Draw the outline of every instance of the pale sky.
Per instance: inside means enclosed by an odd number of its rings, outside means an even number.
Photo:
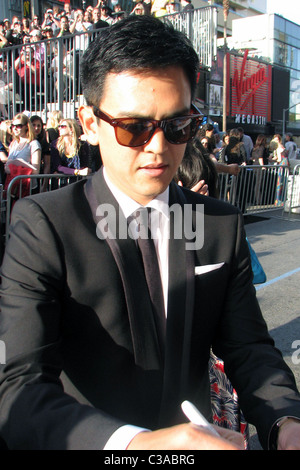
[[[276,13],[300,25],[300,4],[299,0],[267,0],[268,13]]]

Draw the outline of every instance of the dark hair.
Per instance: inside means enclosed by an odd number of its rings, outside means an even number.
[[[30,117],[30,121],[32,124],[36,121],[39,121],[42,127],[41,128],[41,133],[39,135],[37,140],[40,141],[44,138],[45,138],[46,134],[45,132],[44,125],[42,118],[38,115],[33,115]]]
[[[219,198],[218,179],[217,171],[213,162],[198,139],[195,139],[187,144],[184,156],[175,176],[174,179],[177,183],[181,180],[183,187],[190,189],[194,187],[200,180],[204,180],[208,186],[209,196]]]
[[[103,28],[88,48],[83,57],[81,65],[81,78],[84,95],[88,105],[98,106],[102,95],[106,77],[109,72],[120,73],[129,70],[141,70],[159,69],[177,65],[183,68],[191,85],[192,97],[195,91],[199,59],[188,38],[182,33],[174,29],[172,25],[165,24],[159,19],[145,15],[146,16],[132,15],[112,25],[108,28]]]
[[[262,146],[266,146],[266,136],[263,134],[259,134],[256,139],[256,141],[254,147],[255,148]]]

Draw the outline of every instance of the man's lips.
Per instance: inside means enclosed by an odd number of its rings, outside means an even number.
[[[162,174],[166,169],[168,166],[167,164],[161,163],[151,163],[140,167],[140,171],[141,170],[145,172],[148,172],[149,174],[158,175]]]

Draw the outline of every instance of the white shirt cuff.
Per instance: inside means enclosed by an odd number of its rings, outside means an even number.
[[[124,425],[117,429],[111,436],[105,445],[103,450],[125,450],[131,441],[138,433],[142,432],[149,431],[149,429],[139,427],[131,425]]]

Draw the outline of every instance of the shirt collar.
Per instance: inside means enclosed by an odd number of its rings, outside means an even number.
[[[104,166],[103,169],[103,173],[105,181],[110,190],[117,201],[120,207],[123,212],[126,219],[132,215],[141,205],[121,191],[117,186],[112,183],[107,174]],[[155,209],[160,212],[169,220],[169,207],[168,203],[169,197],[169,186],[165,191],[149,202],[145,207],[150,207]]]

